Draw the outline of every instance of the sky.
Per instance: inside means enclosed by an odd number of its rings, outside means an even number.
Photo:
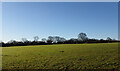
[[[118,39],[118,3],[116,2],[6,2],[2,3],[2,39],[5,43],[6,42],[10,40],[15,40],[20,41],[22,37],[23,38],[27,38],[29,40],[34,40],[33,37],[35,36],[39,36],[40,39],[45,38],[46,38],[49,36],[59,36],[63,37],[67,39],[72,38],[77,38],[78,34],[82,32],[86,33],[88,37],[88,38],[92,38],[101,39],[101,38],[105,39],[108,37]]]

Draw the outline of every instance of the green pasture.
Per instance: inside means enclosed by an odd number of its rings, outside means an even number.
[[[65,44],[47,45],[40,45],[24,46],[20,46],[6,47],[2,47],[2,68],[5,69],[111,69],[120,67],[120,64],[118,62],[118,43],[95,43],[93,44]]]

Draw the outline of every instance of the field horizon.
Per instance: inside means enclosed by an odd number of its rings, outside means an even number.
[[[118,31],[119,27],[119,21],[118,17],[120,9],[120,2],[83,2],[67,2],[69,1],[63,2],[36,2],[32,1],[34,2],[3,2],[1,3],[2,19],[1,31],[0,32],[1,33],[0,38],[3,40],[0,40],[1,56],[2,70],[35,70],[53,70],[78,70],[93,69],[103,71],[104,69],[108,71],[110,69],[114,71],[120,71],[120,60],[119,56],[120,40],[120,34]]]
[[[99,44],[92,43],[94,44],[65,44],[47,45],[40,45],[20,46],[6,47],[2,47],[2,66],[3,70],[6,69],[118,69],[120,65],[119,66],[118,59],[118,43],[97,43]]]

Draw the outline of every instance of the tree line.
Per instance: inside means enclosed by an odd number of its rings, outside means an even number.
[[[44,45],[59,44],[73,44],[88,43],[106,43],[119,42],[118,40],[112,39],[109,37],[108,36],[105,40],[103,39],[91,39],[87,37],[87,34],[82,32],[83,33],[79,33],[78,36],[78,38],[71,38],[67,40],[63,37],[57,36],[50,36],[46,39],[47,38],[42,38],[40,42],[39,40],[38,42],[39,38],[38,36],[33,37],[34,39],[34,41],[30,41],[26,39],[28,38],[22,38],[21,41],[10,40],[10,41],[6,43],[2,42],[0,42],[0,46],[4,47],[13,46],[18,46],[33,45]]]

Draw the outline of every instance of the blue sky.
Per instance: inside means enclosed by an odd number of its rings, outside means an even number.
[[[108,37],[118,39],[118,6],[117,2],[97,2],[99,3],[91,2],[49,2],[8,2],[2,4],[2,23],[3,41],[8,41],[12,39],[15,40],[21,40],[21,38],[26,38],[29,40],[33,40],[34,35],[35,36],[39,36],[41,40],[41,38],[46,38],[49,36],[59,36],[67,38],[67,39],[72,38],[77,38],[77,35],[81,32],[82,32],[86,33],[89,38],[95,38],[99,39],[101,38],[105,39]]]

